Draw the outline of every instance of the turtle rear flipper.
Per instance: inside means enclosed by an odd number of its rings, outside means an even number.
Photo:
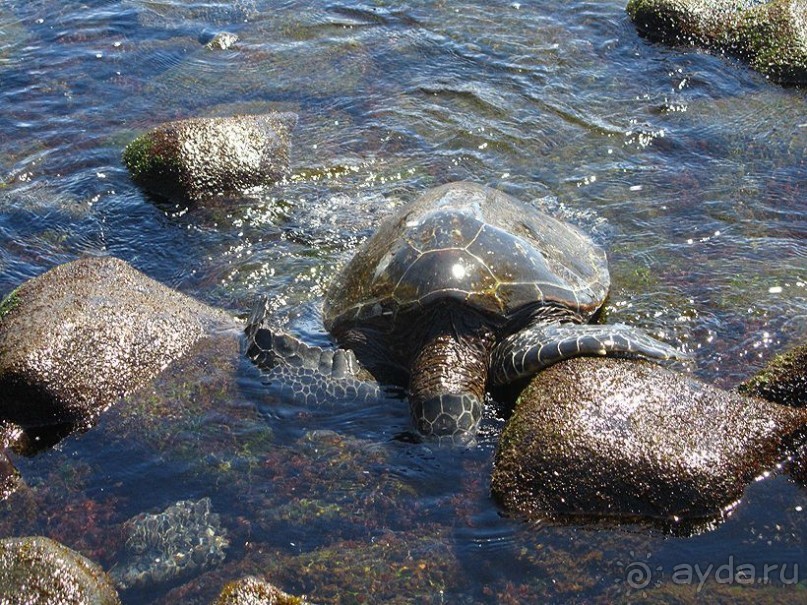
[[[534,324],[501,341],[494,350],[491,359],[491,377],[494,384],[502,385],[530,376],[550,365],[568,358],[587,355],[607,355],[613,353],[623,353],[655,359],[690,359],[689,355],[654,338],[640,329],[623,324],[599,325],[582,325],[570,323]]]
[[[296,338],[269,325],[266,319],[268,313],[267,300],[264,296],[254,307],[245,329],[247,356],[261,371],[266,381],[289,393],[296,402],[308,405],[320,405],[328,403],[361,402],[377,399],[381,396],[380,386],[361,365],[352,351],[344,349],[329,349],[308,345]]]

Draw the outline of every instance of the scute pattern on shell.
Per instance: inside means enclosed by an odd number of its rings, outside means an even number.
[[[609,278],[605,253],[580,231],[504,193],[473,183],[452,183],[431,190],[387,219],[344,268],[326,295],[324,318],[326,327],[331,330],[369,320],[394,322],[397,314],[444,298],[461,301],[484,313],[508,319],[528,305],[546,303],[564,306],[584,318],[590,316],[603,301],[609,288]]]
[[[126,534],[126,558],[110,572],[120,589],[158,584],[205,569],[221,562],[225,557],[225,549],[229,546],[226,529],[221,527],[219,515],[211,511],[211,499],[206,497],[196,501],[186,500],[180,501],[158,514],[142,513],[124,522],[124,530]]]

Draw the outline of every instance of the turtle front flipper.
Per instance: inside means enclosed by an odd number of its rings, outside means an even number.
[[[362,402],[378,399],[381,395],[380,386],[361,365],[352,351],[344,349],[329,349],[308,345],[296,338],[269,325],[266,318],[268,313],[267,300],[264,296],[254,307],[245,329],[246,341],[246,355],[261,371],[267,382],[290,394],[296,402],[308,405],[319,405],[327,403]]]
[[[656,359],[690,359],[689,355],[656,339],[639,329],[623,324],[597,325],[583,325],[571,323],[550,323],[532,325],[500,342],[493,352],[491,360],[491,377],[494,384],[506,384],[518,379],[527,377],[554,363],[572,357],[588,355],[607,355],[611,353],[623,353]]]

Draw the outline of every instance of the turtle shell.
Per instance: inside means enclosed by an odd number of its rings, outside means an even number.
[[[398,316],[441,300],[460,301],[485,314],[506,321],[525,310],[544,303],[565,306],[587,319],[602,304],[610,285],[605,253],[577,228],[556,219],[502,192],[472,183],[460,182],[447,184],[427,191],[415,201],[402,207],[380,225],[375,234],[364,243],[334,281],[326,294],[323,321],[330,332],[371,323],[377,327],[388,322],[391,331]]]

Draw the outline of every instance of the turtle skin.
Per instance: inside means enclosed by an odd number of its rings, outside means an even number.
[[[477,184],[459,181],[431,189],[387,218],[339,273],[326,292],[323,308],[323,324],[340,347],[334,351],[311,346],[271,326],[265,304],[259,303],[247,323],[247,353],[270,381],[288,390],[295,399],[308,403],[335,401],[365,401],[381,395],[380,383],[406,386],[412,418],[419,433],[442,442],[471,443],[475,439],[488,386],[512,383],[567,357],[624,353],[659,359],[686,357],[683,353],[629,325],[586,325],[605,301],[610,285],[606,253],[580,230],[502,192]]]

